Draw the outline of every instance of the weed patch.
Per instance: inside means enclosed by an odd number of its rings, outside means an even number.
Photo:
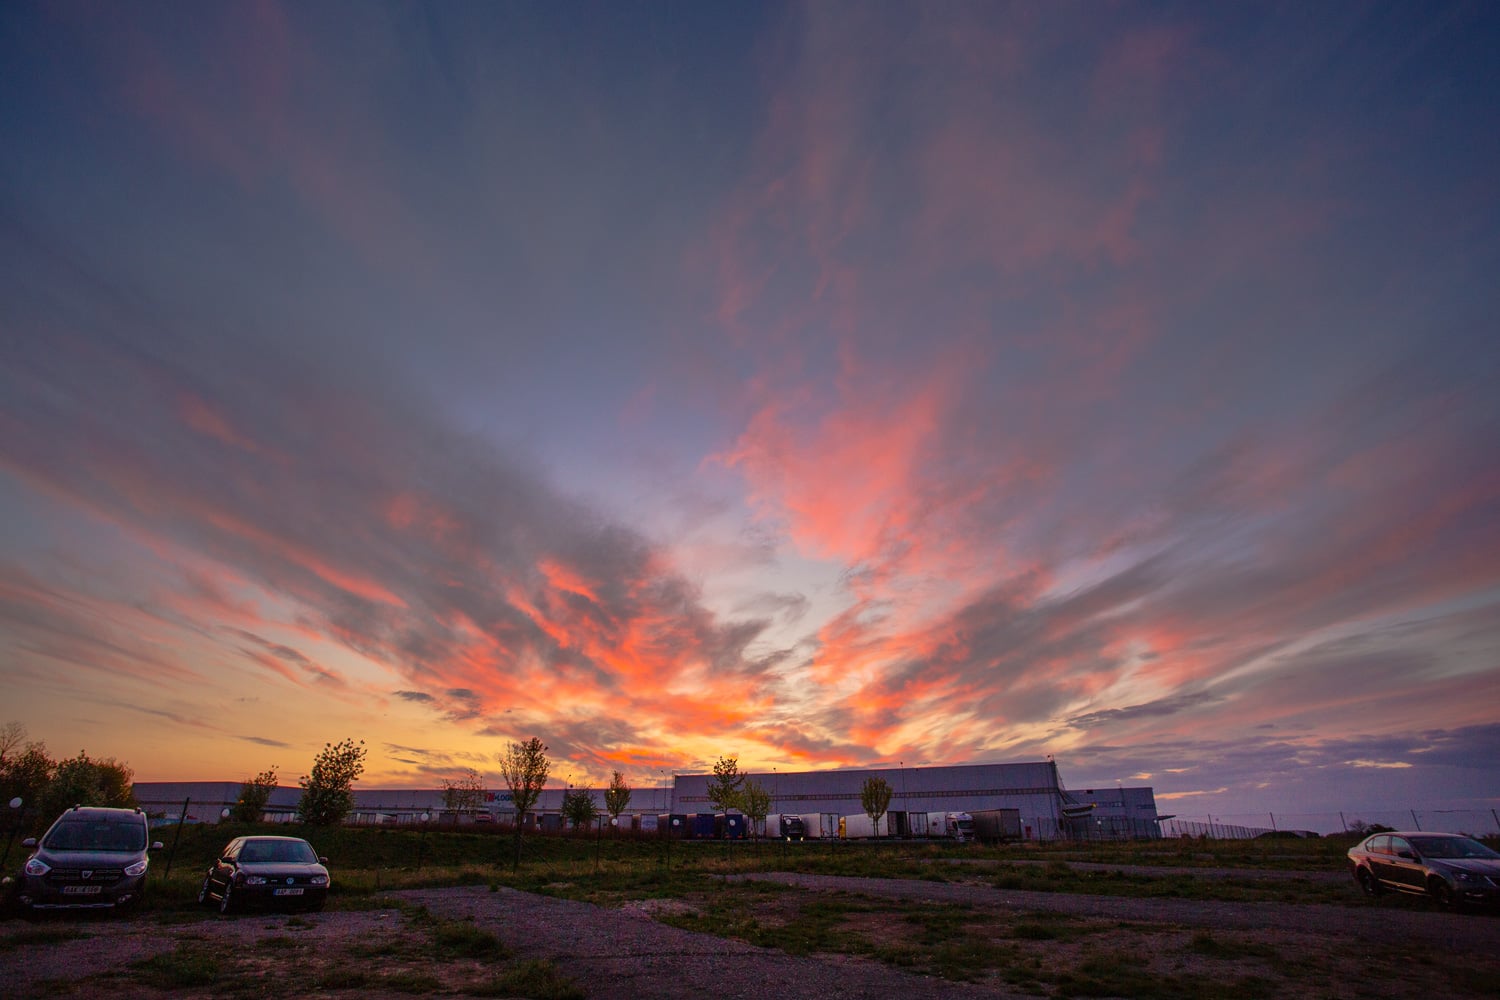
[[[201,945],[190,944],[185,946],[181,945],[173,952],[155,956],[132,963],[130,967],[135,971],[135,978],[144,983],[162,989],[170,989],[213,985],[218,981],[220,973],[220,963],[213,953]]]
[[[529,960],[517,964],[490,982],[467,988],[471,995],[483,997],[523,997],[532,1000],[584,1000],[587,994],[576,982],[562,973],[553,962],[545,960]]]

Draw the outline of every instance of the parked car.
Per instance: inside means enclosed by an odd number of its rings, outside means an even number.
[[[1500,905],[1500,854],[1474,839],[1458,834],[1395,831],[1372,834],[1347,852],[1352,874],[1366,895],[1376,896],[1387,890],[1428,895],[1444,906],[1452,908],[1465,904]]]
[[[23,913],[60,909],[120,909],[137,907],[144,898],[150,850],[162,849],[162,843],[149,841],[148,817],[138,809],[91,807],[72,807],[63,812],[41,838],[23,839],[23,846],[33,849],[14,885],[12,897]]]
[[[277,836],[249,836],[232,839],[206,873],[198,898],[199,904],[216,904],[222,914],[249,904],[271,905],[280,904],[303,909],[322,910],[331,885],[326,857],[320,857],[305,839]]]

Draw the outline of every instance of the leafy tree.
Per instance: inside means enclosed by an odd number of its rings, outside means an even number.
[[[862,786],[861,797],[862,807],[877,828],[879,820],[886,812],[893,794],[893,790],[883,777],[876,775],[866,779]]]
[[[632,790],[625,780],[621,772],[616,770],[612,772],[611,781],[604,798],[606,810],[613,821],[617,821],[620,814],[628,807],[632,794]]]
[[[770,810],[771,802],[771,795],[764,785],[756,780],[747,778],[740,795],[742,810],[753,822],[757,826],[763,823]]]
[[[584,789],[568,789],[564,795],[561,809],[562,813],[572,824],[575,829],[582,830],[590,826],[599,812],[592,793]]]
[[[721,757],[713,767],[714,777],[707,785],[707,795],[718,813],[741,807],[741,790],[747,776],[739,770],[736,757]]]
[[[332,826],[342,822],[354,806],[353,783],[363,772],[367,752],[362,740],[357,743],[349,738],[337,744],[327,744],[315,759],[311,774],[300,778],[299,783],[303,790],[298,810],[304,823],[319,826]]]
[[[130,808],[135,806],[133,791],[133,770],[112,758],[93,760],[82,749],[77,757],[57,762],[38,797],[38,806],[43,819],[49,820],[74,805]]]
[[[443,801],[445,809],[458,812],[473,812],[480,809],[484,800],[484,789],[482,780],[478,772],[471,768],[456,780],[443,780]]]
[[[25,742],[26,730],[19,722],[10,722],[0,732],[0,803],[7,803],[18,796],[23,802],[23,808],[36,807],[57,766],[57,762],[49,757],[42,742]]]
[[[510,791],[516,812],[514,869],[519,870],[525,815],[535,804],[550,772],[550,763],[547,758],[547,748],[539,738],[534,737],[524,742],[509,741],[504,753],[498,756],[502,777]]]
[[[237,823],[255,823],[261,820],[270,796],[278,786],[279,776],[274,765],[252,778],[248,778],[243,782],[236,802],[232,809],[232,817]]]

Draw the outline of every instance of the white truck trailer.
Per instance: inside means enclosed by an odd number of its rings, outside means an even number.
[[[840,839],[859,839],[884,838],[890,836],[887,815],[882,814],[878,820],[873,822],[867,814],[852,814],[841,817],[839,828]]]

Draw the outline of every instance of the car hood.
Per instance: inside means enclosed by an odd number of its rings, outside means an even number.
[[[1463,872],[1500,878],[1500,860],[1490,859],[1470,858],[1472,859],[1427,859],[1430,867],[1453,872]]]
[[[326,867],[319,863],[272,862],[241,862],[238,867],[243,873],[265,876],[309,876],[327,873]]]
[[[95,850],[73,851],[62,851],[43,848],[35,852],[35,856],[53,868],[98,868],[125,867],[138,862],[146,855],[145,850],[127,851],[99,851]]]

